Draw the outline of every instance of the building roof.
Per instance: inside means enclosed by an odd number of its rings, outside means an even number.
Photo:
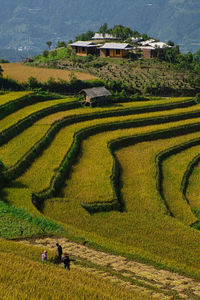
[[[155,50],[155,47],[149,46],[139,46],[141,47],[137,47],[137,49],[146,50]]]
[[[162,48],[160,49],[165,48],[170,48],[172,47],[163,42],[151,42],[153,43],[149,43],[149,45],[155,48]]]
[[[140,37],[131,37],[131,41],[136,43],[142,40],[144,38]]]
[[[95,87],[93,88],[85,89],[81,90],[80,94],[81,93],[83,93],[83,92],[87,94],[87,95],[90,99],[93,98],[102,97],[109,96],[112,94],[104,87]]]
[[[110,40],[117,40],[117,37],[114,36],[110,34],[106,33],[104,35],[101,33],[95,33],[95,35],[91,38],[93,39],[99,40],[98,39],[102,40],[100,39],[104,40],[108,39],[108,40],[112,39]]]
[[[99,48],[102,49],[114,49],[119,50],[117,49],[122,50],[130,50],[135,49],[132,46],[126,43],[106,43],[101,47]]]
[[[149,45],[151,43],[155,42],[155,39],[151,39],[144,41],[140,42],[140,43],[142,46]]]
[[[71,44],[70,45],[70,46],[74,46],[75,48],[75,46],[80,47],[96,47],[101,46],[94,43],[95,42],[87,41],[78,41],[76,42],[75,42]]]

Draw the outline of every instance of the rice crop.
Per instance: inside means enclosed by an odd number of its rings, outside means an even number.
[[[6,117],[2,120],[0,120],[0,127],[1,131],[2,131],[13,125],[23,118],[33,113],[48,107],[50,107],[57,104],[64,103],[70,101],[71,103],[72,99],[70,98],[68,99],[62,99],[46,101],[44,102],[31,105],[30,107],[28,106]]]
[[[72,144],[74,132],[79,131],[85,127],[94,126],[98,124],[103,124],[113,121],[111,122],[119,121],[123,121],[127,120],[127,117],[117,117],[113,118],[96,120],[85,122],[75,124],[62,129],[58,133],[51,144],[34,163],[18,180],[24,185],[30,188],[33,192],[37,192],[48,187],[51,178],[54,172],[58,167],[67,151]],[[128,135],[133,133],[138,134],[145,132],[149,132],[153,130],[164,129],[170,126],[167,124],[163,124],[161,125],[154,125],[146,127],[142,127],[138,129],[128,129],[123,131],[123,135]],[[178,125],[184,125],[198,122],[200,119],[194,119],[190,120],[186,120],[178,122],[174,122],[170,123],[171,127]],[[38,170],[40,170],[39,177],[38,174]]]
[[[94,181],[94,174],[98,174],[95,178],[97,181],[102,171],[109,178],[110,172],[103,170],[107,163],[92,173],[93,161],[91,160],[92,154],[99,158],[99,153],[96,153],[97,149],[103,152],[100,141],[104,140],[105,132],[100,135],[93,137],[83,143],[83,155],[77,165],[73,168],[73,172],[70,179],[67,183],[65,190],[64,198],[47,199],[45,203],[44,214],[52,218],[61,221],[66,224],[67,228],[70,226],[80,234],[82,233],[86,240],[92,240],[102,244],[106,247],[110,247],[123,251],[123,245],[126,245],[126,252],[144,256],[150,250],[161,261],[168,258],[168,266],[172,256],[176,263],[176,267],[181,267],[181,258],[189,260],[193,271],[196,267],[196,263],[193,255],[197,255],[193,249],[195,249],[195,245],[191,248],[191,244],[194,237],[199,240],[199,233],[192,230],[176,222],[175,219],[165,215],[162,206],[155,205],[158,194],[155,180],[156,174],[155,157],[162,149],[184,142],[193,138],[199,137],[199,133],[192,134],[166,140],[160,140],[148,143],[143,143],[123,149],[117,152],[120,163],[122,167],[122,179],[123,184],[122,193],[126,208],[126,212],[123,214],[115,212],[98,214],[91,216],[80,207],[80,197],[84,198],[81,194],[84,189],[83,185],[79,185],[79,181],[83,179],[82,175],[87,177],[83,184],[87,184],[88,194],[90,194],[92,190],[95,195],[93,187]],[[95,154],[89,141],[93,139],[93,144],[96,144]],[[107,160],[108,152],[106,148],[103,161]],[[90,160],[86,161],[85,156],[88,157],[88,151],[90,151]],[[81,168],[86,165],[85,173]],[[90,172],[89,176],[86,172]],[[96,189],[96,193],[100,191]],[[159,199],[160,203],[163,201]],[[107,139],[110,140],[111,136]]]
[[[69,273],[64,269],[50,263],[43,263],[39,260],[44,249],[8,242],[1,240],[0,245],[0,262],[1,266],[0,279],[0,295],[1,299],[53,299],[92,299],[106,299],[111,300],[118,299],[122,299],[126,300],[131,299],[153,299],[151,295],[152,291],[145,290],[143,291],[136,290],[124,287],[124,288],[116,283],[104,278],[102,275],[89,273],[82,268],[73,267]],[[53,258],[56,254],[52,251],[48,251],[48,259]]]
[[[189,178],[189,181],[188,186],[186,192],[186,196],[192,208],[199,211],[200,209],[200,189],[199,185],[200,171],[200,167],[199,162],[195,167],[192,173]]]
[[[120,299],[142,299],[151,299],[150,292],[146,295],[127,289],[122,289],[121,287],[102,278],[94,275],[89,274],[85,271],[81,269],[71,270],[70,272],[50,265],[30,261],[30,259],[15,257],[14,254],[9,256],[4,253],[0,253],[0,260],[5,262],[1,266],[0,283],[0,293],[1,299],[9,299],[10,296],[15,299],[19,298],[28,299],[90,299],[105,299],[109,300]],[[14,286],[9,284],[10,282],[14,282]],[[16,279],[15,269],[18,275]]]
[[[31,93],[33,92],[29,91],[23,91],[21,92],[10,92],[3,95],[0,95],[0,106],[5,104],[11,101],[16,100],[20,98],[30,94]]]
[[[91,245],[135,259],[184,273],[200,279],[200,264],[197,251],[200,241],[200,232],[187,225],[196,220],[192,211],[189,217],[180,189],[181,181],[190,160],[200,151],[194,147],[169,158],[163,162],[163,174],[164,202],[157,188],[156,182],[157,176],[156,158],[161,152],[185,142],[200,137],[199,128],[199,115],[200,105],[193,102],[184,103],[187,99],[167,99],[128,103],[116,103],[108,107],[92,108],[80,108],[54,113],[36,121],[19,134],[0,147],[0,156],[7,167],[11,167],[44,136],[55,122],[62,122],[64,117],[74,118],[73,122],[69,125],[59,129],[47,145],[36,157],[31,158],[30,163],[16,179],[3,188],[1,192],[1,198],[9,203],[10,207],[19,207],[28,212],[32,216],[44,216],[61,224],[69,235],[80,239]],[[71,166],[63,178],[67,178],[64,185],[58,191],[57,198],[45,199],[42,210],[38,211],[31,201],[32,193],[37,193],[49,187],[51,181],[62,167],[63,159],[68,157],[69,151],[80,131],[86,135],[81,137],[80,146]],[[123,138],[122,148],[114,153],[120,165],[119,190],[124,206],[122,211],[103,211],[89,215],[83,204],[101,203],[112,201],[115,196],[111,182],[114,161],[108,146]],[[41,227],[31,223],[15,211],[14,215],[5,209],[0,212],[4,237],[18,237],[20,233],[20,226],[26,227],[25,236],[40,235]],[[73,101],[71,99],[56,100],[35,104],[20,110],[0,121],[1,130],[6,129],[32,113],[60,102]],[[29,249],[23,250],[19,247],[15,251],[20,256],[22,252],[25,260],[23,266],[29,265],[30,260],[29,253],[37,262],[37,253]],[[43,291],[34,289],[33,293],[28,286],[23,291],[24,295],[28,294],[32,297],[43,297]],[[149,135],[153,135],[151,140],[138,140],[131,146],[131,138],[138,136]],[[34,287],[41,276],[38,272],[30,281]],[[80,299],[78,289],[70,295],[71,299]],[[25,277],[31,278],[25,270],[19,277],[23,283]],[[3,245],[0,240],[0,253],[4,253],[7,244]],[[78,120],[82,114],[88,114],[90,119]],[[119,110],[127,110],[129,115],[119,115]],[[56,267],[47,264],[48,268],[53,268],[52,274],[58,271]],[[99,281],[93,281],[94,288],[98,291]],[[172,207],[174,200],[174,193],[176,197],[176,212]],[[174,110],[166,105],[176,103]],[[40,262],[35,268],[30,265],[30,269],[40,269]],[[0,289],[7,296],[3,283]],[[129,128],[125,127],[134,122],[138,123]],[[110,114],[111,110],[114,115],[103,115],[106,111]],[[82,286],[78,277],[77,286]],[[190,181],[187,193],[192,186]],[[180,165],[180,169],[176,170],[176,165]],[[174,217],[169,215],[172,209]],[[182,209],[186,217],[182,218]],[[117,299],[113,290],[113,299]],[[171,174],[176,173],[176,180]],[[110,292],[107,299],[112,299]],[[12,261],[16,268],[20,267]],[[45,290],[46,296],[51,295]],[[2,276],[0,282],[5,282]],[[137,107],[138,113],[133,112]],[[196,178],[191,180],[198,180],[199,174]],[[92,296],[96,295],[92,289]],[[167,135],[170,129],[172,134]],[[130,147],[127,143],[130,138]],[[98,113],[103,113],[99,118]],[[170,190],[166,191],[169,184]],[[160,136],[156,135],[160,130]],[[195,206],[189,202],[192,208]],[[90,294],[86,294],[89,300]],[[50,282],[53,286],[57,284]]]
[[[183,197],[181,189],[181,184],[183,177],[188,165],[194,156],[198,155],[200,150],[200,146],[196,146],[189,149],[181,152],[171,156],[164,161],[162,165],[163,165],[163,194],[174,216],[189,225],[197,221],[193,214],[190,206]]]
[[[138,101],[134,103],[122,103],[120,106],[117,104],[107,108],[100,108],[102,107],[94,108],[88,108],[88,107],[61,112],[55,113],[43,118],[35,123],[32,127],[28,128],[11,140],[5,144],[0,147],[0,156],[6,166],[9,167],[18,161],[40,138],[44,135],[45,131],[45,125],[47,131],[52,123],[61,119],[67,117],[89,113],[99,112],[113,110],[119,111],[121,109],[133,108],[146,106],[146,102],[139,103]],[[153,100],[148,102],[149,105],[156,105],[164,101],[166,103],[170,103],[174,101],[179,102],[180,100],[176,98],[171,98],[164,100]],[[179,112],[186,112],[186,108],[181,108],[182,109],[177,109],[170,111],[170,115],[171,113],[175,114]],[[161,115],[160,111],[153,113],[149,113],[147,117],[152,117]],[[187,108],[187,111],[190,112],[199,107],[197,104],[194,109],[193,107]],[[147,116],[146,114],[142,114],[139,116],[143,118]],[[72,99],[70,98],[65,101],[71,101]],[[162,115],[168,113],[166,112],[162,112]],[[186,98],[182,100],[187,100]]]
[[[73,167],[71,179],[66,182],[67,184],[64,190],[64,197],[66,200],[72,201],[72,199],[78,203],[103,202],[112,200],[113,194],[110,179],[110,175],[112,174],[113,160],[108,150],[107,145],[109,141],[121,136],[132,134],[137,129],[131,129],[127,130],[117,130],[113,132],[104,133],[93,136],[83,142],[82,149],[82,153],[84,153],[78,162],[78,164]],[[129,164],[134,163],[136,164],[132,168],[136,174],[126,178],[127,182],[131,181],[132,190],[128,190],[129,199],[135,199],[134,204],[137,200],[138,205],[131,207],[131,201],[125,201],[125,206],[128,211],[138,209],[151,211],[162,211],[161,207],[162,200],[156,188],[155,176],[157,172],[154,160],[157,153],[169,145],[173,145],[177,143],[189,140],[193,137],[200,137],[199,133],[189,135],[165,140],[158,140],[158,142],[140,143],[135,145],[132,149],[136,151],[131,155],[124,154],[124,158],[126,158]],[[93,162],[97,156],[98,157],[98,161]],[[144,204],[140,208],[140,203]],[[126,198],[123,194],[123,199],[127,199]],[[98,173],[98,177],[94,175]]]

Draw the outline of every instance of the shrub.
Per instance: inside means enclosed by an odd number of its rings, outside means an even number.
[[[49,51],[48,50],[44,50],[43,53],[43,55],[46,59],[48,57],[49,53]]]
[[[29,76],[27,83],[27,87],[30,89],[35,89],[39,87],[40,85],[40,84],[37,79],[37,78],[31,76],[30,78]]]

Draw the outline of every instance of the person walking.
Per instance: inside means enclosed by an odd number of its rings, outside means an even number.
[[[68,268],[66,269],[70,270],[70,259],[68,254],[66,253],[64,253],[63,261],[64,265],[64,269]]]
[[[56,243],[58,254],[59,260],[61,263],[62,259],[62,255],[63,251],[62,250],[62,246],[58,244],[60,243]]]
[[[42,259],[43,263],[45,261],[47,261],[47,251],[44,251],[42,255]]]

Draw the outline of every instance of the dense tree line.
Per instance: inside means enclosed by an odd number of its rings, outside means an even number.
[[[126,27],[120,24],[116,25],[112,28],[108,28],[108,27],[107,23],[103,23],[105,24],[101,25],[98,31],[98,32],[103,34],[103,36],[106,34],[110,34],[122,41],[124,41],[129,39],[132,37],[142,37],[144,41],[145,40],[146,40],[150,37],[146,34],[141,34],[137,31],[136,30],[132,30],[130,27]],[[88,31],[88,32],[82,34],[76,37],[75,40],[82,40],[84,41],[89,40],[94,36],[95,32],[92,31]]]

